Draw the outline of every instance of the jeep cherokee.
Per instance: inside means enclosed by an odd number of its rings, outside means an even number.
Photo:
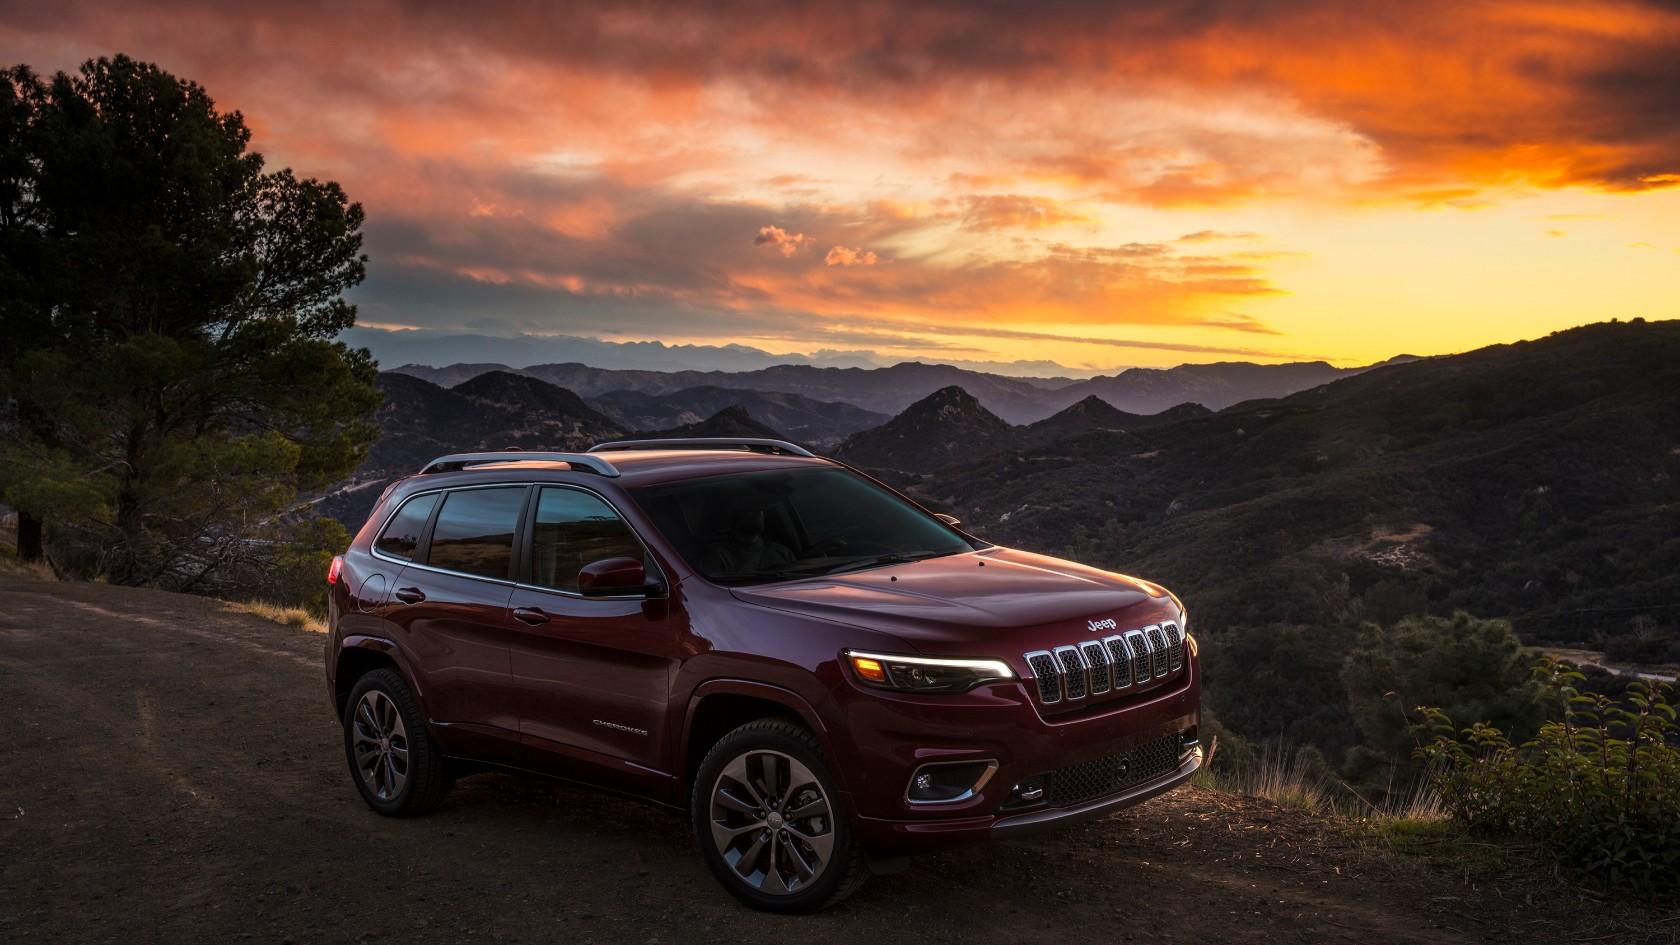
[[[729,891],[753,906],[779,912],[813,911],[850,893],[868,874],[901,867],[908,855],[942,845],[1065,824],[1137,803],[1186,781],[1198,768],[1198,659],[1182,602],[1151,582],[984,542],[860,471],[774,439],[609,442],[584,453],[505,452],[446,455],[389,487],[347,551],[331,563],[326,673],[353,781],[367,805],[385,816],[417,815],[440,805],[457,774],[488,768],[516,769],[593,785],[686,810],[709,868]]]

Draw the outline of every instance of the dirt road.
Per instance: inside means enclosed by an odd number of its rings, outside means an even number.
[[[179,595],[0,575],[0,942],[14,943],[652,942],[1037,942],[1356,943],[1592,940],[1623,943],[1670,941],[1680,924],[1621,905],[1597,906],[1562,886],[1485,876],[1477,881],[1366,850],[1344,828],[1251,801],[1191,789],[1065,833],[981,847],[918,861],[906,873],[879,879],[839,908],[811,918],[772,918],[735,905],[707,875],[679,816],[633,803],[501,776],[466,779],[441,811],[424,819],[393,822],[366,811],[348,780],[320,666],[322,637],[226,610],[214,601]]]

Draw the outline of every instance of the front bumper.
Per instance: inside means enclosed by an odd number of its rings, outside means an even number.
[[[845,706],[849,744],[838,746],[837,771],[845,781],[857,837],[870,852],[885,856],[911,854],[955,844],[1058,826],[1099,816],[1147,800],[1188,780],[1204,763],[1201,747],[1192,742],[1180,750],[1175,764],[1144,781],[1124,784],[1100,796],[1030,807],[1011,794],[1013,787],[1039,775],[1137,750],[1169,738],[1190,738],[1199,721],[1199,665],[1187,660],[1188,670],[1175,686],[1137,701],[1101,707],[1079,716],[1041,717],[1024,686],[997,686],[964,699],[933,700],[860,698]],[[995,761],[999,768],[984,789],[956,803],[909,805],[904,796],[907,780],[921,764]]]

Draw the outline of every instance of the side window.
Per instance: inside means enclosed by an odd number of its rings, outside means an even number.
[[[629,557],[645,561],[643,549],[628,527],[610,506],[591,494],[573,489],[546,487],[541,489],[532,531],[532,584],[572,592],[578,591],[578,572],[583,566],[606,558]]]
[[[422,533],[439,496],[434,493],[413,498],[406,502],[387,524],[375,543],[375,548],[384,555],[406,560],[412,558],[421,538]]]
[[[428,562],[431,566],[469,574],[505,580],[509,577],[513,540],[526,492],[524,486],[513,486],[455,491],[448,493],[438,517],[430,544]]]

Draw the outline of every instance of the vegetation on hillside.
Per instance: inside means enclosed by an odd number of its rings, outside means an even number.
[[[1567,864],[1608,885],[1643,893],[1680,891],[1680,759],[1672,685],[1632,684],[1622,700],[1582,691],[1583,675],[1548,657],[1536,667],[1535,676],[1552,716],[1531,739],[1519,740],[1484,720],[1459,730],[1452,715],[1437,707],[1426,708],[1424,726],[1433,737],[1418,754],[1436,773],[1433,782],[1450,814],[1473,830],[1489,834],[1525,838],[1552,847]]]

